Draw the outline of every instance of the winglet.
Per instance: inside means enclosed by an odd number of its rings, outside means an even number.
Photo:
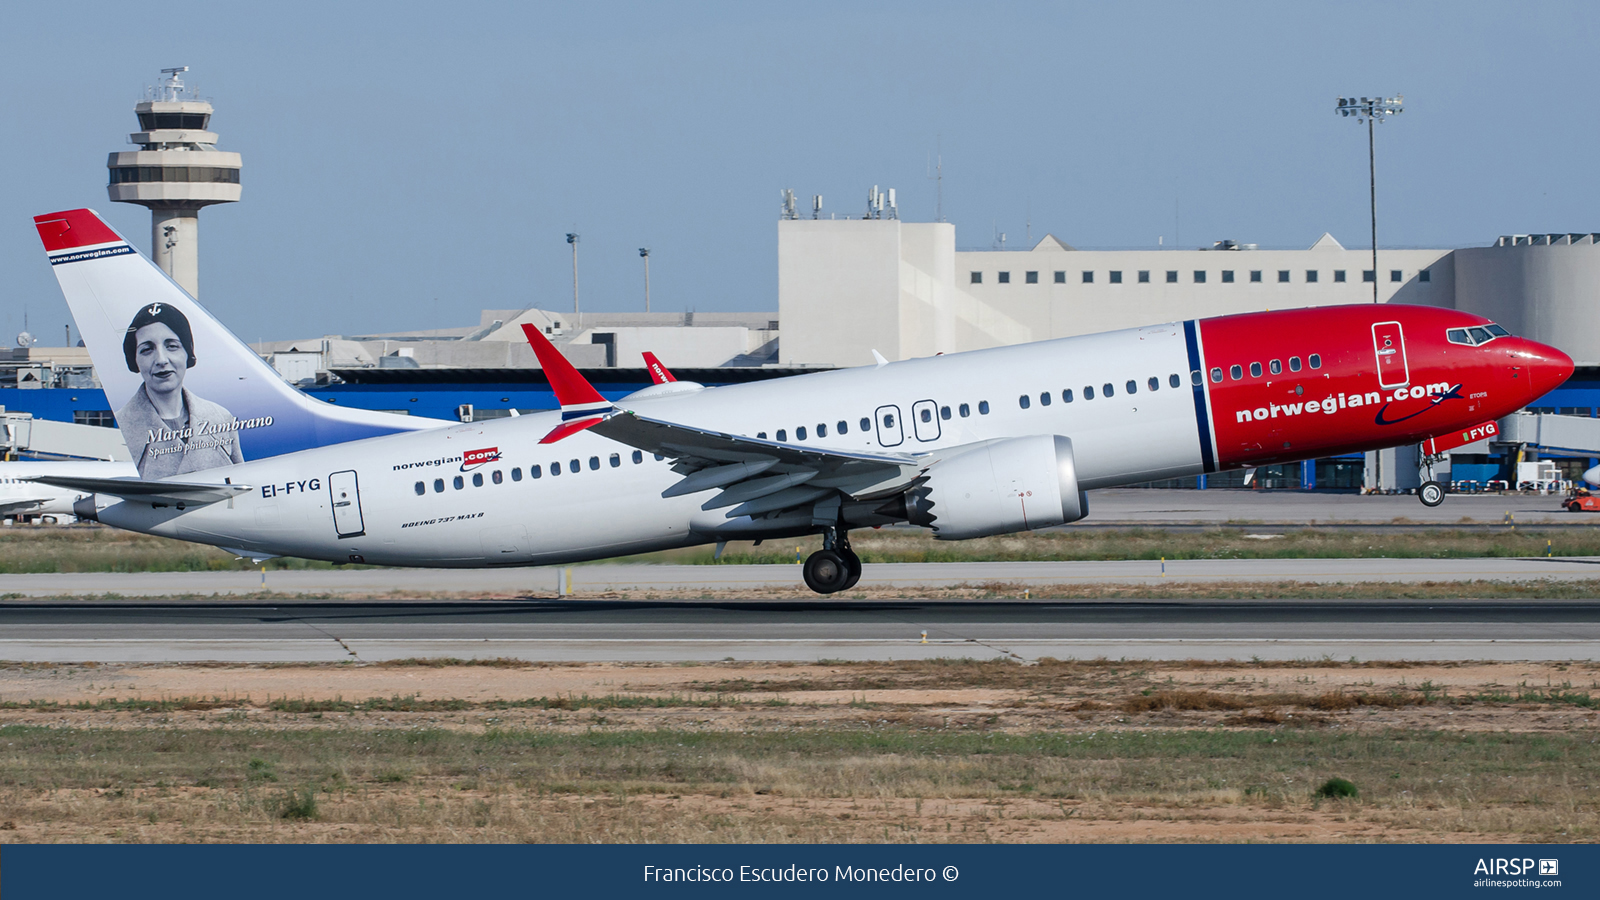
[[[535,324],[522,324],[523,333],[533,349],[561,407],[563,422],[543,438],[540,443],[552,443],[600,422],[615,409],[577,370],[544,335]]]
[[[645,351],[642,355],[651,376],[654,384],[668,383],[678,381],[675,377],[659,360],[653,352]]]

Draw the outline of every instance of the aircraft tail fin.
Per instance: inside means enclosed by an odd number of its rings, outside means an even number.
[[[36,228],[142,478],[166,477],[356,439],[441,425],[440,421],[328,406],[291,387],[259,356],[92,210],[77,209],[35,216]]]

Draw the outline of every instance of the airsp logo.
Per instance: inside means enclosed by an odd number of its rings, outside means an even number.
[[[1474,871],[1474,875],[1509,875],[1518,876],[1531,873],[1534,868],[1535,860],[1528,858],[1480,858]],[[1554,875],[1558,870],[1558,861],[1553,859],[1543,859],[1538,861],[1539,873]]]

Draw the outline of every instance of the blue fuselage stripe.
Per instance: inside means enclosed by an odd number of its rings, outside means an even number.
[[[1203,466],[1206,473],[1211,473],[1217,471],[1212,450],[1209,418],[1207,413],[1205,393],[1205,374],[1202,369],[1197,332],[1197,321],[1189,320],[1184,323],[1187,351],[1191,373],[1198,373],[1200,377],[1199,383],[1193,385],[1193,394],[1200,447]]]

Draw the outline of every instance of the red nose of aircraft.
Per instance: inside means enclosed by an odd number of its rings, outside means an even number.
[[[1574,361],[1569,355],[1555,347],[1525,339],[1519,339],[1517,345],[1511,349],[1511,364],[1515,367],[1524,367],[1529,374],[1528,393],[1530,402],[1564,384],[1575,371]]]

